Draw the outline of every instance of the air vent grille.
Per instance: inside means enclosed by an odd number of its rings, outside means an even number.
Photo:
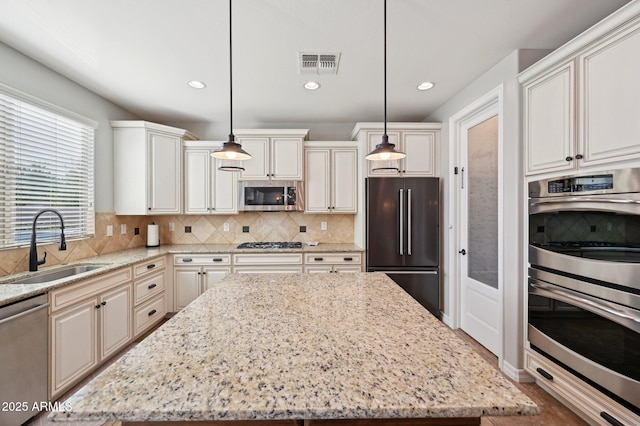
[[[299,68],[300,74],[335,74],[337,73],[340,57],[340,53],[299,53]]]

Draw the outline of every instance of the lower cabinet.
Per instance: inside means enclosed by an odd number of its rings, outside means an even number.
[[[362,271],[362,257],[361,253],[343,252],[345,253],[309,253],[305,254],[305,265],[304,272],[309,273],[356,273]]]
[[[303,259],[301,253],[236,253],[233,261],[234,267],[234,273],[303,273]]]
[[[114,354],[133,338],[132,315],[132,283],[128,282],[109,289],[109,277],[104,279],[107,288],[99,293],[85,298],[80,302],[56,311],[56,306],[52,304],[52,313],[50,317],[51,349],[51,364],[50,397],[54,398],[69,387],[81,379],[101,362]],[[84,293],[83,282],[73,290]],[[63,288],[66,292],[70,293],[67,288]]]
[[[186,306],[224,277],[231,273],[231,256],[228,254],[196,254],[192,255],[174,255],[174,310],[178,311]]]

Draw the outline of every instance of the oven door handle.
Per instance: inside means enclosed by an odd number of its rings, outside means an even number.
[[[600,299],[561,288],[552,284],[542,282],[530,277],[529,284],[534,290],[534,294],[544,296],[567,303],[571,304],[577,307],[597,314],[626,327],[640,333],[640,313],[624,306],[611,303]]]

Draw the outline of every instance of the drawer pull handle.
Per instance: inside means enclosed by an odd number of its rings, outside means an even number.
[[[151,310],[148,314],[148,316],[150,316],[154,315],[157,311],[158,310],[155,309]]]
[[[183,257],[182,262],[188,263],[193,261],[193,259],[191,258],[184,258]]]
[[[609,423],[614,426],[624,426],[624,424],[619,421],[609,414],[603,411],[599,415]]]
[[[315,256],[314,261],[323,261],[323,257],[316,257]]]
[[[158,285],[155,283],[151,284],[148,286],[148,288],[149,290],[154,288]]]
[[[212,258],[213,262],[221,262],[224,260],[221,258],[213,258],[213,260]]]
[[[147,269],[152,269],[156,267],[156,265],[154,264],[149,264],[151,265],[147,265]]]
[[[537,372],[545,378],[549,380],[553,380],[553,376],[552,375],[541,368],[538,367],[536,370]]]
[[[344,257],[343,260],[346,261],[353,261],[353,258],[351,257]]]

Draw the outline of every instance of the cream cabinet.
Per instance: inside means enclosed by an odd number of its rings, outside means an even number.
[[[133,323],[134,337],[139,336],[163,319],[166,313],[166,283],[165,283],[167,271],[165,265],[166,261],[165,256],[161,256],[133,265],[134,280],[133,284],[134,294]]]
[[[407,154],[404,159],[387,162],[381,162],[367,161],[366,166],[367,176],[438,176],[437,162],[441,123],[387,123],[387,133],[390,143],[395,144],[397,149]],[[357,123],[352,132],[351,138],[360,142],[363,152],[363,156],[375,149],[376,145],[381,143],[384,132],[384,123]],[[382,165],[383,169],[375,170]]]
[[[182,212],[182,141],[196,139],[185,130],[143,121],[111,121],[114,139],[114,206],[117,215],[139,215],[178,214]]]
[[[211,153],[218,149],[222,146],[222,142],[188,141],[184,143],[184,214],[238,214],[238,196],[237,173],[218,170],[219,160],[211,157]]]
[[[303,142],[308,136],[308,130],[290,129],[256,129],[252,130],[235,130],[236,141],[241,144],[245,151],[251,154],[252,158],[243,162],[244,171],[240,173],[239,180],[303,180],[304,176],[303,170],[304,166],[303,157]]]
[[[231,273],[231,254],[219,254],[202,254],[174,255],[174,286],[175,304],[174,309],[177,311],[185,307],[200,295],[226,276]]]
[[[233,273],[303,273],[303,260],[302,253],[296,252],[290,252],[288,253],[234,253],[233,258]]]
[[[359,252],[345,252],[341,253],[306,253],[304,260],[305,265],[304,272],[307,273],[353,273],[362,272],[362,254]]]
[[[575,170],[584,167],[632,161],[640,158],[640,129],[637,119],[640,114],[640,81],[637,77],[640,73],[640,19],[635,15],[630,19],[621,15],[603,22],[543,59],[520,74],[519,79],[523,88],[523,134],[526,153],[526,173],[530,175],[540,173]]]
[[[308,143],[305,153],[305,213],[357,213],[357,187],[358,183],[357,162],[358,148],[326,148],[314,147]],[[340,142],[334,145],[339,146]]]
[[[131,280],[132,273],[129,267],[49,292],[50,310],[50,397],[54,398],[83,378],[103,361],[113,355],[131,341],[133,336],[132,309],[133,292]]]

